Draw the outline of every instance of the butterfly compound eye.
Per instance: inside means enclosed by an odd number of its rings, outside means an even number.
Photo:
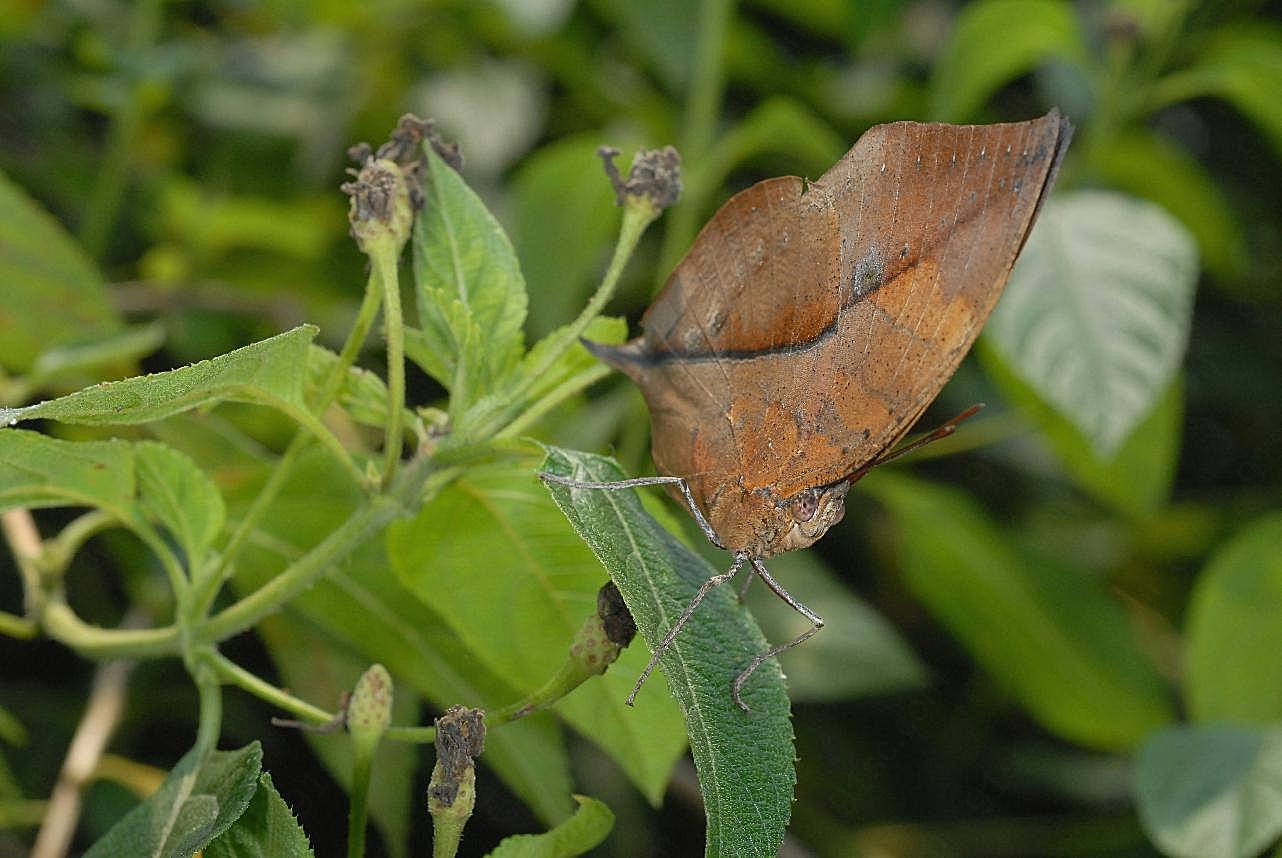
[[[813,490],[806,490],[798,495],[791,501],[790,510],[795,522],[808,522],[813,518],[817,510],[818,504],[817,493]]]

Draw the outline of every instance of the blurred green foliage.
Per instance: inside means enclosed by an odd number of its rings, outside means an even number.
[[[592,151],[676,143],[684,154],[685,194],[648,234],[610,311],[635,318],[700,227],[730,193],[768,175],[818,175],[871,124],[904,118],[972,122],[1025,119],[1057,104],[1079,126],[1058,193],[978,359],[967,364],[941,396],[941,413],[986,400],[991,409],[924,461],[875,476],[851,495],[846,522],[804,558],[792,562],[831,627],[784,663],[796,700],[797,790],[788,844],[819,855],[1252,855],[1277,840],[1282,661],[1275,646],[1282,504],[1282,7],[1268,0],[383,0],[377,3],[11,2],[0,13],[0,406],[19,406],[143,368],[152,372],[215,356],[308,322],[319,326],[318,343],[343,340],[367,277],[343,217],[343,148],[356,140],[381,140],[403,111],[436,117],[447,137],[462,142],[466,177],[512,240],[484,259],[513,285],[524,279],[530,344],[569,321],[590,294],[609,256],[618,211]],[[561,544],[548,500],[515,483],[511,497],[479,470],[423,509],[458,522],[454,561],[429,569],[406,560],[431,537],[407,521],[387,545],[375,539],[290,607],[224,648],[240,662],[324,708],[374,659],[386,664],[399,684],[399,723],[426,718],[455,701],[501,706],[539,678],[512,664],[508,628],[476,628],[485,606],[523,588],[544,623],[535,662],[566,644],[566,609],[590,583],[592,558],[580,543]],[[673,751],[671,704],[620,711],[618,689],[636,672],[634,651],[594,693],[613,695],[596,710],[544,715],[494,731],[465,851],[570,819],[573,791],[599,797],[616,814],[603,855],[699,854],[703,827],[692,775],[681,767],[657,810]],[[26,854],[89,685],[89,667],[52,642],[0,638],[0,856]],[[323,856],[342,840],[342,751],[267,725],[275,709],[236,692],[226,695],[225,748],[260,740],[276,791],[255,793],[265,816],[280,793]],[[264,480],[293,425],[273,414],[232,406],[180,415],[124,436],[170,444],[208,473],[234,523]],[[339,525],[357,504],[349,482],[319,450],[304,458],[237,567],[236,593],[249,592]],[[116,626],[132,607],[159,623],[169,611],[162,570],[128,538],[92,538],[67,578],[72,603],[89,621]],[[141,668],[112,751],[168,770],[190,744],[195,698],[180,670]],[[588,451],[612,449],[628,473],[648,470],[645,409],[624,380],[547,414],[529,433]],[[374,855],[424,851],[423,791],[430,762],[402,749],[376,765]],[[90,791],[77,849],[96,841],[128,806],[118,793]],[[24,633],[20,570],[0,557],[0,631]],[[445,404],[446,368],[411,378],[412,402]],[[681,513],[645,501],[696,550],[708,551]],[[566,591],[533,587],[553,567],[580,581]],[[204,524],[157,511],[206,550]],[[521,332],[509,330],[494,366],[515,361]],[[71,520],[59,511],[37,517],[47,537]],[[534,563],[507,562],[521,546],[541,546]],[[781,639],[793,618],[762,619]],[[530,519],[502,506],[544,504]],[[1243,806],[1251,825],[1224,835]],[[453,603],[420,598],[447,585]]]

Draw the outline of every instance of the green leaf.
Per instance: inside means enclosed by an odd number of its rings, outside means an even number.
[[[1127,616],[1096,581],[1066,562],[1027,557],[1017,550],[967,495],[881,470],[858,483],[889,508],[895,518],[898,548],[908,586],[999,683],[1049,730],[1069,740],[1093,747],[1120,751],[1135,746],[1152,730],[1172,720],[1165,686],[1137,646]]]
[[[229,829],[212,841],[204,851],[204,858],[303,858],[311,858],[314,854],[307,837],[287,804],[276,790],[268,773],[261,772],[258,788],[245,811]]]
[[[926,685],[926,669],[890,623],[870,605],[852,593],[812,552],[798,551],[770,559],[770,570],[796,598],[826,620],[824,630],[803,645],[787,650],[778,657],[786,678],[790,698],[795,702],[828,702],[919,689]],[[769,640],[782,641],[793,638],[809,624],[767,589],[754,583],[746,602]]]
[[[460,176],[427,147],[429,167],[425,191],[425,205],[415,221],[413,237],[414,275],[422,339],[409,354],[417,360],[424,350],[432,357],[422,367],[451,391],[451,408],[460,413],[515,365],[524,351],[522,330],[527,304],[525,285],[514,250],[501,227]]]
[[[588,797],[575,795],[575,800],[580,805],[572,817],[546,833],[535,835],[516,835],[504,839],[496,849],[489,853],[488,858],[572,858],[586,853],[604,841],[613,827],[614,815],[604,803]]]
[[[1203,52],[1189,68],[1158,82],[1153,97],[1160,104],[1203,96],[1215,96],[1229,101],[1263,132],[1277,153],[1282,159],[1282,105],[1276,96],[1282,89],[1282,27],[1258,19],[1247,23],[1219,29],[1208,38]]]
[[[1219,186],[1203,166],[1182,148],[1163,136],[1143,130],[1132,130],[1102,141],[1097,149],[1086,150],[1092,155],[1094,170],[1102,180],[1116,188],[1157,203],[1181,221],[1195,237],[1207,268],[1227,281],[1239,276],[1247,261],[1247,249],[1243,229]]]
[[[194,570],[200,568],[206,553],[223,526],[225,515],[224,501],[212,481],[189,457],[160,443],[144,442],[135,446],[136,468],[140,511],[149,518],[159,521],[174,535],[188,561],[188,568]]]
[[[303,398],[309,344],[318,329],[306,324],[271,338],[186,367],[120,381],[103,383],[56,399],[17,409],[0,408],[0,426],[37,418],[52,419],[80,425],[131,425],[152,421],[217,401],[236,401],[271,405],[297,418],[311,422]]]
[[[1141,822],[1150,838],[1171,858],[1254,858],[1282,833],[1282,729],[1245,729],[1226,727],[1183,728],[1165,730],[1151,737],[1140,750],[1136,760],[1135,789]]]
[[[338,403],[354,421],[363,425],[382,428],[386,425],[388,413],[388,391],[385,381],[376,373],[361,367],[353,366],[348,369],[347,376],[338,394]],[[326,348],[313,344],[309,351],[307,400],[313,402],[338,360],[338,355]],[[406,430],[412,432],[416,418],[412,411],[404,409],[402,419]]]
[[[56,385],[59,389],[69,389],[100,380],[105,372],[110,373],[121,367],[130,366],[138,359],[154,351],[163,343],[165,335],[164,326],[158,323],[149,323],[95,336],[83,337],[54,346],[40,353],[24,383],[32,391]]]
[[[494,709],[516,701],[521,695],[472,656],[439,615],[403,587],[393,574],[381,535],[361,546],[343,565],[289,604],[284,613],[292,622],[308,625],[328,643],[362,655],[365,663],[382,662],[394,676],[397,686],[412,688],[440,710],[456,703]],[[234,585],[242,595],[264,585],[286,565],[337,528],[362,498],[359,488],[343,479],[334,462],[314,448],[302,455],[287,483],[263,520],[250,548],[238,560]],[[572,784],[567,753],[556,721],[551,716],[535,715],[490,733],[482,759],[546,824],[556,824],[570,814]],[[259,482],[240,482],[241,493],[230,508],[233,519],[252,501]]]
[[[531,299],[527,328],[533,336],[541,336],[575,314],[584,303],[609,254],[611,239],[619,226],[613,193],[595,153],[600,141],[596,134],[563,139],[544,147],[525,160],[513,178],[513,240],[523,268]]]
[[[1186,696],[1191,714],[1197,721],[1282,722],[1282,621],[1282,512],[1275,512],[1250,523],[1214,555],[1198,579],[1190,601],[1188,620]]]
[[[1050,199],[1017,264],[1002,299],[986,326],[986,337],[1027,383],[1087,435],[1099,458],[1110,459],[1141,419],[1149,413],[1176,374],[1186,346],[1198,271],[1195,241],[1182,226],[1158,206],[1113,192],[1079,191]]]
[[[724,586],[711,592],[661,660],[661,668],[687,720],[686,726],[704,800],[707,820],[706,855],[771,856],[778,852],[790,815],[795,772],[793,766],[795,757],[787,699],[778,665],[769,661],[744,685],[743,698],[753,711],[742,713],[730,698],[730,684],[752,656],[768,647],[749,614],[736,603],[734,594]],[[556,503],[612,576],[646,641],[659,641],[699,588],[715,571],[646,515],[633,491],[572,490],[555,484],[547,485]],[[625,477],[612,459],[556,448],[548,448],[544,471],[584,481],[617,481]],[[660,690],[649,686],[641,694],[656,694]]]
[[[105,285],[94,265],[59,224],[5,176],[0,173],[0,277],[4,298],[0,305],[0,368],[20,374],[32,369],[38,356],[49,349],[83,338],[113,333],[122,326],[118,315],[109,302]]]
[[[441,615],[476,658],[514,687],[532,693],[553,676],[565,660],[574,634],[596,609],[597,592],[607,579],[598,561],[572,530],[527,465],[506,463],[475,468],[422,507],[415,519],[395,522],[388,529],[387,553],[402,584]],[[674,765],[685,749],[684,729],[678,708],[668,696],[656,693],[640,696],[635,713],[623,703],[649,657],[642,647],[630,647],[599,680],[590,680],[565,698],[556,708],[566,721],[605,749],[653,805],[660,802]]]
[[[262,755],[260,744],[256,741],[236,751],[213,751],[203,758],[192,750],[179,761],[159,789],[124,817],[85,853],[84,858],[118,858],[126,855],[138,858],[188,858],[230,827],[244,812],[257,789]]]
[[[958,15],[955,28],[934,69],[931,87],[932,93],[931,114],[935,119],[954,122],[973,117],[996,90],[1052,59],[1061,59],[1085,66],[1087,54],[1083,37],[1072,5],[1062,0],[981,0],[964,6]]]
[[[1115,454],[1108,458],[1099,457],[1088,439],[1068,419],[1042,400],[1035,390],[1018,377],[1000,353],[986,342],[981,340],[979,354],[988,374],[997,384],[1005,398],[1036,425],[1073,481],[1101,502],[1128,516],[1141,516],[1154,513],[1169,502],[1180,452],[1184,407],[1183,384],[1178,376],[1146,417],[1132,430]]]
[[[122,441],[70,442],[23,430],[0,431],[0,511],[20,507],[35,508],[89,505],[109,512],[124,525],[135,524],[139,515],[163,525],[182,547],[191,568],[196,569],[224,523],[224,506],[221,496],[209,477],[183,454],[156,442],[127,443]]]

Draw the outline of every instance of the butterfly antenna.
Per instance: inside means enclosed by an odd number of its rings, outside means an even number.
[[[852,473],[848,480],[852,484],[858,480],[873,468],[896,460],[929,444],[946,438],[953,434],[961,423],[978,413],[985,407],[985,403],[977,403],[929,432],[903,445],[873,459]]]

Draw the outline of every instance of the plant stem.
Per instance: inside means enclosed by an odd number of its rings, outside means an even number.
[[[373,758],[373,754],[362,750],[358,746],[354,748],[351,787],[349,797],[348,847],[347,852],[348,858],[364,858],[366,834],[368,811],[368,798]]]
[[[245,691],[303,720],[324,724],[334,721],[334,715],[300,699],[268,683],[252,673],[246,670],[216,651],[209,662],[221,680]]]
[[[417,726],[413,727],[405,726],[391,726],[384,735],[385,740],[419,744],[427,744],[434,743],[436,731],[434,727]]]
[[[569,397],[585,389],[611,373],[611,369],[605,364],[598,364],[587,371],[576,375],[551,390],[538,400],[533,403],[494,436],[498,439],[515,437],[525,431],[528,427]]]
[[[199,720],[195,747],[198,756],[205,756],[216,748],[218,738],[221,730],[222,712],[222,695],[217,673],[210,663],[209,656],[203,652],[196,652],[189,657],[189,671],[196,684],[199,696]]]
[[[64,601],[54,600],[45,605],[40,617],[41,625],[48,636],[75,650],[82,656],[89,658],[108,658],[115,657],[140,659],[176,655],[182,651],[179,630],[173,625],[154,629],[105,629],[88,624],[78,617]]]
[[[36,624],[22,617],[0,610],[0,635],[22,639],[29,639],[35,637],[38,629]]]
[[[373,272],[381,283],[388,366],[387,376],[389,413],[385,432],[383,486],[388,487],[395,477],[402,452],[402,414],[405,398],[404,334],[397,265],[398,250],[386,243],[380,243],[377,251],[370,256]]]

